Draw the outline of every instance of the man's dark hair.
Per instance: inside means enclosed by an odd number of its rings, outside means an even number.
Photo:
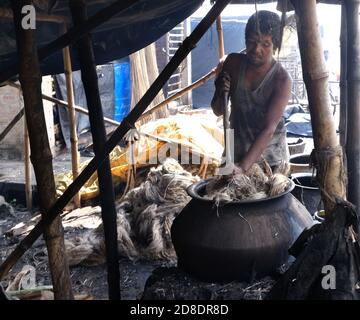
[[[281,24],[280,17],[275,13],[270,11],[262,10],[255,13],[250,17],[247,23],[245,31],[245,39],[247,40],[251,33],[258,33],[267,35],[271,35],[275,51],[281,47]]]

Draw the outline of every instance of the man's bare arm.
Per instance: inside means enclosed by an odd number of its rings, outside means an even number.
[[[234,69],[235,58],[235,54],[230,54],[224,59],[223,57],[220,61],[216,69],[217,77],[215,81],[215,93],[212,99],[211,103],[211,107],[215,115],[219,116],[223,115],[224,93],[230,91],[232,72]],[[224,75],[225,72],[225,76],[230,78],[227,80],[222,79]]]

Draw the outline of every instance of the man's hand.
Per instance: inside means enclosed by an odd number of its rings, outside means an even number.
[[[229,74],[227,72],[223,71],[219,74],[219,75],[215,81],[215,83],[217,90],[222,93],[229,93],[230,91],[230,83],[231,79]]]
[[[222,176],[236,175],[241,174],[245,174],[245,170],[241,167],[233,163],[225,163],[221,165],[219,169],[219,174],[224,175]]]
[[[234,164],[233,167],[233,175],[241,174],[245,174],[245,172],[242,167],[238,166]]]

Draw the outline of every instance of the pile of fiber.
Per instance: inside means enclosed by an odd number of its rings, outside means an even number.
[[[152,168],[148,174],[147,179],[140,186],[129,191],[123,199],[117,206],[118,251],[121,256],[126,256],[132,259],[142,258],[176,260],[176,255],[171,240],[170,229],[174,219],[191,199],[187,194],[186,188],[190,185],[199,180],[199,178],[184,170],[176,160],[168,158],[164,163],[156,168]],[[68,256],[70,265],[82,264],[93,265],[105,262],[105,249],[102,223],[98,228],[90,232],[87,237],[66,242]]]
[[[216,201],[217,202],[227,202],[245,200],[254,200],[268,198],[282,193],[288,189],[290,182],[286,176],[280,173],[272,173],[270,168],[264,171],[258,164],[254,164],[245,174],[240,174],[225,176],[219,176],[212,179],[206,186],[206,197]]]

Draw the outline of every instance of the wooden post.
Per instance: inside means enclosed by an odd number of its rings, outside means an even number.
[[[141,0],[118,0],[113,3],[101,10],[100,10],[93,16],[80,25],[76,27],[72,28],[65,34],[56,39],[38,50],[38,60],[41,61],[55,52],[75,42],[84,35],[94,29],[114,16],[120,12],[129,8]],[[8,67],[3,70],[0,70],[0,84],[14,76],[19,73],[19,67],[18,63],[14,63]]]
[[[34,168],[37,184],[41,211],[43,219],[47,219],[48,211],[56,201],[56,196],[52,162],[52,156],[48,139],[45,119],[42,102],[41,91],[41,76],[36,44],[36,35],[35,30],[22,28],[22,8],[26,5],[32,5],[32,0],[13,0],[11,2],[14,14],[14,21],[19,59],[19,77],[22,88],[31,148],[31,160]],[[73,299],[69,270],[66,255],[63,234],[63,229],[60,216],[58,215],[51,224],[45,227],[44,234],[48,252],[49,263],[54,290],[55,299]]]
[[[24,155],[25,175],[25,187],[26,205],[28,210],[31,211],[32,209],[32,200],[33,202],[32,195],[31,172],[30,152],[30,148],[28,131],[26,121],[26,116],[24,119]]]
[[[77,129],[76,116],[74,106],[75,105],[74,96],[72,77],[72,68],[70,50],[68,46],[63,49],[64,68],[66,83],[66,88],[68,107],[68,112],[70,132],[71,150],[72,163],[72,167],[73,181],[78,177],[79,173],[79,161],[78,142]],[[73,199],[74,204],[76,208],[79,208],[81,205],[80,193],[77,193]],[[66,25],[64,25],[64,33],[66,33]]]
[[[102,217],[104,229],[108,277],[109,300],[120,300],[120,276],[117,237],[117,215],[115,207],[115,198],[112,179],[109,156],[103,148],[106,142],[106,135],[99,89],[94,55],[90,35],[88,34],[78,40],[77,47],[82,78],[89,111],[89,117],[94,146],[94,150],[95,154],[105,159],[98,168],[98,175],[100,196],[102,211]],[[74,25],[80,24],[86,21],[87,14],[85,0],[71,0],[69,4],[73,19]]]
[[[342,149],[339,145],[330,106],[328,83],[328,73],[326,69],[325,64],[318,26],[316,12],[316,0],[292,0],[297,16],[297,29],[301,56],[304,81],[307,89],[314,141],[318,180],[322,193],[322,198],[324,202],[325,212],[330,213],[335,205],[335,197],[345,198],[345,192]]]
[[[218,39],[218,46],[219,58],[222,58],[225,54],[224,46],[223,33],[221,18],[220,14],[216,20],[217,33]]]
[[[341,59],[340,68],[340,118],[339,123],[340,143],[343,148],[345,148],[347,139],[347,29],[346,14],[346,10],[344,2],[342,2],[341,7],[341,22],[340,45],[340,55]]]
[[[52,222],[62,211],[64,207],[81,188],[96,170],[99,165],[104,161],[106,154],[110,153],[113,149],[128,131],[129,129],[133,128],[136,121],[154,98],[183,60],[194,47],[199,40],[213,23],[216,18],[231,0],[218,0],[211,9],[194,30],[191,35],[187,38],[179,48],[170,62],[163,70],[139,102],[130,113],[122,122],[110,138],[103,147],[104,154],[96,155],[82,171],[78,177],[64,192],[48,212],[48,216],[41,220],[30,232],[16,247],[13,251],[0,266],[0,281],[4,277],[18,260],[37,239],[41,234],[44,226]]]
[[[348,87],[347,94],[348,101],[347,108],[348,113],[347,122],[347,135],[346,152],[348,175],[348,198],[357,208],[357,213],[359,217],[360,195],[359,196],[360,188],[360,132],[359,128],[360,118],[360,50],[359,17],[359,0],[349,0],[345,2],[347,26],[347,89]]]

